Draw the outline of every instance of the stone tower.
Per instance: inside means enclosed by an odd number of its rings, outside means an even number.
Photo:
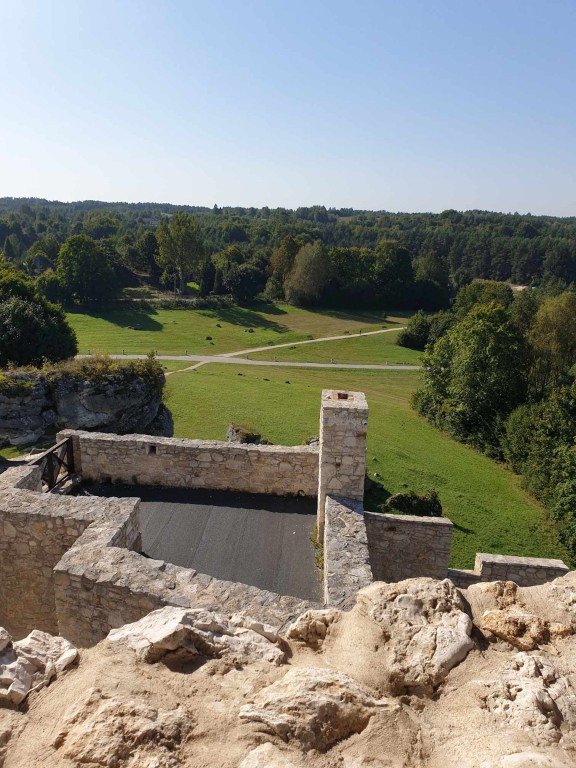
[[[362,392],[323,390],[321,402],[319,442],[318,528],[318,535],[322,541],[324,526],[324,509],[326,495],[362,501],[364,494],[364,485],[366,466],[366,439],[368,415],[368,408],[365,396]]]

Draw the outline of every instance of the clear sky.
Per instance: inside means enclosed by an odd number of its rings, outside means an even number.
[[[151,201],[206,205],[285,206],[313,205],[411,211],[475,208],[576,216],[576,0],[290,0],[0,0],[0,196],[34,196],[65,200]]]

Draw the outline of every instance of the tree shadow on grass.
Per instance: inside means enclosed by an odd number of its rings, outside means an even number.
[[[389,310],[357,310],[352,309],[348,310],[344,309],[328,308],[309,308],[316,313],[338,319],[359,322],[363,322],[367,324],[375,324],[402,325],[402,323],[388,318],[391,313]],[[395,317],[408,318],[412,313],[408,311],[394,310],[392,312]]]
[[[247,328],[255,328],[275,331],[278,333],[284,333],[290,330],[287,326],[278,323],[263,316],[253,309],[233,305],[233,306],[215,309],[200,310],[203,314],[226,323]]]
[[[111,309],[95,308],[84,308],[70,311],[69,314],[80,314],[95,318],[104,320],[120,327],[141,331],[150,331],[154,332],[161,331],[163,327],[162,323],[152,317],[158,313],[156,309],[143,303],[139,303],[133,307],[127,307]]]

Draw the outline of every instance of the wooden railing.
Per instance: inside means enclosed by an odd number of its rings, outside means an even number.
[[[43,491],[48,492],[61,485],[74,474],[74,467],[72,446],[72,442],[71,438],[66,438],[43,453],[37,456],[29,462],[29,465],[40,466],[41,472]]]

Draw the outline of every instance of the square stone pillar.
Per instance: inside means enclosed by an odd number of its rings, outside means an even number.
[[[364,393],[347,391],[323,390],[321,402],[319,439],[318,533],[321,541],[323,536],[325,499],[327,494],[353,500],[363,501],[366,466],[366,439],[368,415],[368,407]]]

